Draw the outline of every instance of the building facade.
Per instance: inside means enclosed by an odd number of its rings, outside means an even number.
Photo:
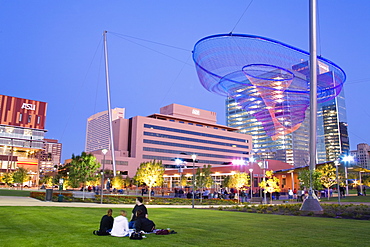
[[[247,160],[250,156],[252,145],[252,140],[251,136],[243,133],[238,133],[236,128],[229,127],[217,124],[216,119],[216,113],[210,111],[174,104],[172,104],[161,108],[159,114],[153,114],[146,117],[140,116],[136,116],[129,119],[119,118],[113,122],[113,127],[116,162],[116,170],[131,177],[135,175],[137,169],[142,162],[153,160],[161,161],[166,168],[175,168],[181,165],[183,168],[194,166],[190,155],[197,154],[195,166],[203,167],[203,165],[209,165],[213,166],[230,164],[234,160]],[[96,150],[92,152],[98,160],[105,164],[105,169],[112,169],[111,153],[109,152],[104,156],[100,150]],[[182,164],[175,163],[175,159],[182,159]]]
[[[354,150],[350,152],[352,154],[350,155],[354,157],[354,164],[366,169],[370,169],[370,145],[369,145],[365,143],[361,143],[357,145],[357,150]]]
[[[61,163],[62,144],[57,141],[59,140],[51,139],[44,139],[44,147],[42,151],[40,153],[40,173],[43,174],[54,171],[57,169],[55,167],[59,166]]]
[[[39,101],[20,98],[10,96],[0,95],[0,172],[14,171],[18,167],[23,167],[29,170],[33,176],[38,173],[38,167],[39,153],[44,147],[45,123],[46,119],[47,103]]]
[[[262,125],[253,115],[253,110],[246,111],[232,98],[226,98],[226,113],[227,125],[231,127],[238,128],[240,133],[246,133],[252,135],[253,139],[253,154],[256,158],[267,159],[274,159],[286,162],[296,167],[306,166],[309,162],[309,106],[305,113],[305,118],[298,129],[291,133],[279,136],[275,141],[267,135]],[[345,100],[343,88],[341,92],[336,98],[318,104],[317,139],[317,151],[318,163],[321,163],[338,159],[340,155],[349,153],[349,142],[347,126]],[[306,61],[293,66],[292,70],[296,72],[299,76],[309,78],[308,62]],[[329,67],[319,62],[318,77],[325,77],[325,80],[335,80],[334,76]]]
[[[109,132],[110,134],[109,120],[108,111],[105,111],[94,114],[87,119],[86,136],[85,147],[85,151],[88,152],[104,149],[109,149],[110,137]],[[117,119],[124,118],[125,114],[125,108],[115,108],[110,111],[112,111],[112,121]]]

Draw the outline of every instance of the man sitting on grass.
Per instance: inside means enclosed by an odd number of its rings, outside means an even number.
[[[112,216],[112,209],[108,209],[107,213],[108,214],[103,216],[100,222],[100,228],[97,232],[96,230],[94,231],[93,232],[94,235],[104,236],[105,235],[109,235],[109,233],[111,230],[113,226],[113,222],[114,220]]]
[[[111,236],[120,237],[124,237],[129,236],[129,232],[128,221],[126,217],[126,212],[125,210],[121,210],[120,213],[120,215],[114,218],[114,222],[113,227],[111,233],[110,231]]]
[[[134,228],[134,224],[137,219],[137,214],[135,213],[139,210],[140,210],[144,213],[139,216],[145,218],[149,217],[148,216],[148,212],[147,209],[143,203],[143,198],[141,197],[137,197],[136,200],[136,204],[132,211],[132,214],[131,219],[129,223],[129,227],[130,229]]]

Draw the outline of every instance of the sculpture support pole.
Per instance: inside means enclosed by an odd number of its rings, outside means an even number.
[[[108,60],[107,41],[106,35],[107,31],[104,31],[103,36],[104,34],[104,46],[105,64],[106,84],[107,96],[108,112],[110,136],[110,146],[109,148],[111,152],[112,161],[113,171],[113,175],[116,176],[116,164],[115,160],[114,143],[113,135],[112,120],[111,104],[110,95],[110,86],[109,79]]]
[[[316,10],[317,0],[310,0],[310,133],[310,139],[309,137],[310,147],[309,151],[310,155],[310,169],[311,177],[314,170],[315,170],[316,164],[316,140],[317,118],[317,35],[316,37],[317,32],[317,28],[316,24],[317,18]],[[312,193],[313,188],[311,182],[310,189],[310,193]]]
[[[310,49],[310,133],[309,143],[310,163],[309,167],[310,171],[310,185],[308,198],[304,201],[302,205],[300,210],[305,211],[311,211],[320,213],[324,212],[316,196],[313,196],[313,188],[312,184],[313,180],[312,175],[315,169],[316,165],[316,140],[317,132],[316,134],[317,124],[317,10],[317,0],[310,0],[309,7],[309,16]]]

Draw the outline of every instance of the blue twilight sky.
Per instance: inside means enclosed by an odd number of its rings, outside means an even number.
[[[225,124],[225,113],[224,98],[207,91],[200,85],[191,56],[191,52],[195,43],[205,36],[230,32],[257,35],[277,40],[307,51],[309,35],[308,26],[309,0],[285,0],[278,1],[264,0],[182,0],[145,0],[139,1],[109,0],[72,0],[58,1],[36,0],[30,1],[0,0],[0,94],[48,102],[48,108],[46,124],[47,138],[54,138],[63,143],[63,160],[71,157],[72,153],[78,154],[84,150],[86,121],[89,116],[107,109],[105,87],[102,34],[104,30],[108,31],[108,41],[112,107],[126,107],[126,117],[158,113],[160,107],[175,103],[217,112],[219,124]],[[363,142],[370,143],[370,60],[370,0],[318,0],[319,38],[318,53],[342,67],[347,75],[345,90],[351,149],[355,149],[357,144]]]

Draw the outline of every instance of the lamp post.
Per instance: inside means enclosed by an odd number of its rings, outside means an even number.
[[[363,195],[363,191],[362,180],[361,173],[364,171],[359,171],[359,181],[360,191],[361,195]]]
[[[347,162],[345,164],[345,176],[346,192],[346,196],[350,195],[349,194],[348,185],[348,173],[347,168],[348,170],[348,164],[354,160],[353,157],[353,156],[348,155],[344,157],[343,160],[343,161]]]
[[[105,160],[105,156],[108,151],[107,149],[102,149],[103,157],[101,177],[101,205],[103,202],[103,194],[104,178],[104,174]]]
[[[338,200],[338,204],[340,204],[340,190],[339,181],[338,170],[338,166],[340,165],[339,161],[336,161],[334,162],[336,167],[336,172],[337,186]]]
[[[253,194],[253,176],[252,178],[253,169],[251,168],[249,169],[250,175],[251,187],[250,188],[251,192],[250,190],[250,197],[252,200]]]
[[[192,155],[191,156],[191,157],[193,161],[192,174],[193,172],[192,176],[193,174],[192,181],[192,191],[193,189],[192,194],[192,208],[194,208],[194,203],[195,193],[194,189],[195,191],[195,172],[194,168],[195,164],[195,159],[196,161],[197,156],[198,155],[194,154]]]
[[[265,170],[267,169],[266,161],[264,159],[263,161],[258,163],[258,165],[262,168],[263,172],[263,180],[265,183],[266,179],[266,174]],[[263,203],[265,204],[267,203],[266,194],[266,188],[263,192]]]

